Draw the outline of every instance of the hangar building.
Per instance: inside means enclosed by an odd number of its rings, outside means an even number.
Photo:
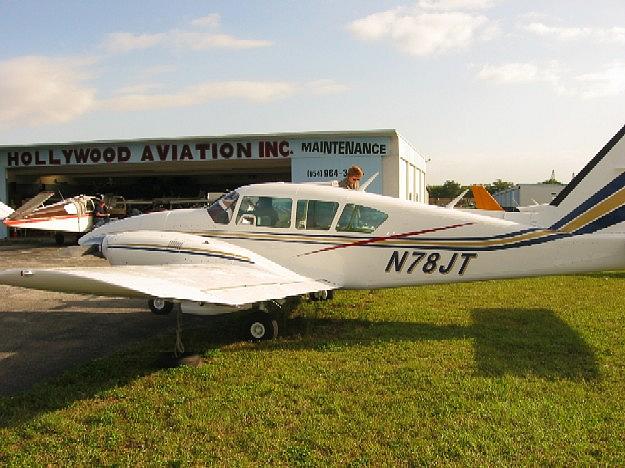
[[[562,184],[549,184],[540,183],[536,184],[516,184],[508,189],[492,194],[503,209],[513,210],[520,206],[528,206],[535,204],[550,203],[560,192],[566,186]]]
[[[112,193],[131,199],[152,199],[162,197],[205,197],[208,192],[224,192],[242,185],[273,181],[312,182],[342,179],[350,165],[357,164],[365,170],[365,179],[379,171],[379,175],[369,187],[368,191],[410,200],[428,202],[425,182],[426,160],[395,130],[282,133],[275,134],[184,137],[176,138],[80,142],[0,147],[0,200],[14,208],[40,191],[55,191],[66,197],[81,194]],[[0,237],[6,237],[4,226],[0,224]]]

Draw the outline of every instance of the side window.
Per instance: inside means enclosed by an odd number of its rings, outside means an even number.
[[[364,206],[351,204],[346,204],[336,226],[336,231],[371,233],[387,219],[388,215],[376,209]]]
[[[300,200],[297,202],[296,225],[296,229],[329,230],[338,208],[338,203],[315,200]]]
[[[234,208],[239,196],[238,192],[234,191],[226,194],[221,197],[209,206],[207,210],[213,221],[220,224],[228,224],[232,218]]]
[[[291,216],[292,200],[288,198],[245,196],[242,200],[236,219],[236,224],[251,225],[262,227],[283,228],[289,227],[291,223]]]

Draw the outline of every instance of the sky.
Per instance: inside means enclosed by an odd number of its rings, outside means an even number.
[[[66,1],[0,0],[0,145],[8,145],[80,141],[316,131],[396,129],[427,159],[427,184],[439,184],[451,179],[462,183],[488,183],[499,179],[520,183],[544,182],[554,170],[556,178],[566,183],[625,123],[625,3],[621,0],[420,0],[416,1],[368,0],[198,1],[184,0]]]

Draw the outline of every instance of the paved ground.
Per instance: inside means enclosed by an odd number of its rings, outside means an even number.
[[[0,285],[0,395],[10,395],[27,389],[37,382],[56,376],[77,364],[111,354],[131,344],[159,333],[171,333],[173,349],[175,314],[168,316],[156,316],[148,312],[145,300],[108,298],[37,291]],[[0,268],[38,267],[47,266],[103,266],[108,264],[105,260],[91,256],[68,256],[67,249],[54,246],[51,241],[30,244],[0,243]]]

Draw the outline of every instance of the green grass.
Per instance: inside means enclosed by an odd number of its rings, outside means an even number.
[[[157,337],[131,353],[91,362],[27,393],[0,400],[0,465],[122,464],[216,465],[359,466],[434,464],[454,465],[583,464],[624,465],[625,459],[625,299],[622,294],[625,273],[609,272],[603,274],[372,291],[339,292],[333,302],[301,304],[290,317],[280,319],[282,338],[261,344],[238,342],[230,319],[218,319],[205,328],[185,331],[185,344],[204,355],[205,363],[197,368],[158,369],[154,364],[157,354],[173,346],[173,336]]]

